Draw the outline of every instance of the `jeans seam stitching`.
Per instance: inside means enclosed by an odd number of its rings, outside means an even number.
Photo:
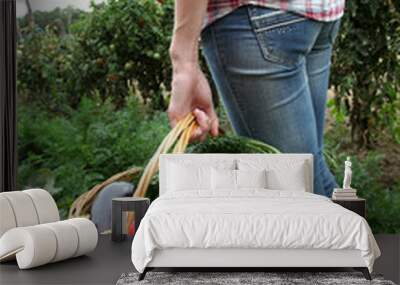
[[[287,11],[280,10],[279,11],[275,11],[270,13],[268,13],[261,15],[250,17],[251,20],[258,20],[267,18],[278,15],[283,14]]]
[[[273,25],[260,28],[256,29],[255,30],[256,33],[261,32],[265,32],[274,29],[282,27],[285,27],[291,24],[292,24],[304,21],[307,19],[305,18],[298,18],[300,19],[295,19],[279,23]],[[287,27],[288,29],[288,31],[292,31],[294,29],[291,27]]]
[[[256,27],[255,23],[256,22],[251,20],[252,13],[253,12],[249,10],[250,8],[246,11],[248,12],[250,26],[255,36],[256,40],[261,52],[264,59],[273,63],[279,64],[288,67],[294,65],[294,64],[295,63],[288,59],[283,59],[280,57],[273,54],[270,49],[268,45],[269,44],[263,44],[264,39],[266,42],[267,38],[267,37],[266,33],[261,32],[257,32],[255,31],[260,29]]]
[[[219,45],[215,34],[214,27],[211,27],[211,31],[212,39],[216,47],[216,58],[220,65],[224,75],[224,80],[226,81],[227,85],[231,92],[233,96],[232,97],[234,101],[234,103],[239,112],[239,116],[242,123],[245,128],[247,133],[251,136],[252,135],[252,131],[246,122],[243,117],[243,111],[237,99],[235,90],[231,84],[229,84],[228,76],[226,76],[226,71],[225,66],[221,58],[222,56],[223,58],[223,53]]]

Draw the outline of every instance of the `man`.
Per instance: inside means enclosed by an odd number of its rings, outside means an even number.
[[[203,140],[209,132],[214,136],[218,136],[218,120],[213,105],[209,84],[199,66],[198,57],[200,35],[202,42],[204,55],[235,132],[240,135],[254,138],[275,146],[283,152],[294,153],[312,153],[314,157],[314,193],[330,197],[337,184],[323,157],[323,138],[325,106],[329,79],[330,62],[332,47],[338,31],[344,8],[344,0],[198,0],[194,1],[175,0],[175,23],[170,52],[173,68],[172,96],[168,112],[172,126],[190,112],[194,113],[199,126],[192,138]]]

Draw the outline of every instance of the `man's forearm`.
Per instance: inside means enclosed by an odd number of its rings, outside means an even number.
[[[175,0],[175,18],[173,36],[170,48],[171,59],[173,63],[197,64],[198,58],[198,42],[200,35],[204,18],[206,14],[208,0]]]

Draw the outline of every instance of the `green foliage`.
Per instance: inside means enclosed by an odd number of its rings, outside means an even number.
[[[56,15],[66,13],[62,10],[50,13],[47,19],[29,33],[20,38],[17,49],[18,71],[18,88],[22,101],[38,103],[52,111],[61,112],[56,107],[62,103],[66,103],[75,109],[82,96],[89,96],[94,90],[98,90],[103,100],[111,97],[118,107],[124,104],[124,97],[127,93],[127,80],[135,82],[143,98],[155,109],[166,109],[165,90],[170,84],[171,69],[168,52],[173,22],[173,1],[139,0],[135,1],[125,0],[110,0],[105,4],[93,6],[93,12],[81,14],[78,20],[71,21],[72,25],[66,29],[67,33],[60,33],[58,27],[52,24]],[[44,18],[45,12],[41,13]]]
[[[135,79],[144,98],[152,100],[152,106],[157,109],[166,108],[162,94],[163,86],[169,86],[171,70],[168,53],[173,21],[173,1],[139,0],[135,1],[125,0],[109,0],[106,5],[93,6],[93,12],[73,26],[74,35],[79,43],[84,60],[81,64],[80,76],[85,83],[85,88],[89,89],[96,88],[107,97],[111,95],[116,96],[123,94],[126,87],[126,80]]]
[[[74,50],[79,48],[74,40],[72,36],[59,37],[51,28],[47,28],[44,32],[38,31],[32,32],[19,41],[17,48],[17,64],[18,68],[17,81],[19,100],[23,103],[40,105],[50,111],[63,113],[67,111],[63,109],[64,104],[75,108],[80,98],[76,92],[79,85],[79,70],[77,63],[81,58],[78,54],[74,54]]]
[[[78,196],[109,177],[134,165],[141,166],[149,159],[169,129],[166,114],[158,114],[148,115],[143,106],[132,95],[127,98],[125,107],[117,110],[110,100],[103,102],[96,95],[94,99],[83,98],[77,110],[72,110],[65,116],[53,116],[39,109],[28,106],[20,106],[18,120],[19,134],[19,171],[18,175],[19,185],[21,189],[29,187],[44,187],[53,194],[62,213],[65,216],[73,200]]]
[[[32,16],[34,27],[30,26],[28,15],[18,19],[19,33],[19,37],[17,47],[17,86],[20,103],[34,104],[53,112],[64,114],[69,111],[64,108],[75,108],[79,102],[81,96],[78,92],[84,89],[80,77],[80,63],[82,60],[82,56],[79,52],[79,46],[73,35],[69,34],[69,29],[71,24],[87,14],[71,7],[63,9],[56,9],[52,11],[37,11],[33,12]]]
[[[382,129],[389,129],[400,144],[400,116],[399,112],[400,86],[400,6],[398,1],[382,0],[367,1],[363,0],[346,1],[346,11],[342,20],[341,30],[338,37],[334,51],[332,74],[332,82],[335,87],[336,96],[336,108],[340,109],[348,115],[352,131],[353,140],[361,146],[370,147],[380,134]]]
[[[334,132],[329,132],[326,137],[326,150],[325,157],[339,184],[343,182],[344,168],[344,162],[347,156],[351,156],[353,174],[352,177],[352,185],[357,191],[357,195],[367,200],[367,220],[374,233],[400,233],[400,176],[398,172],[399,168],[392,164],[386,165],[384,162],[389,159],[387,156],[395,154],[388,154],[388,150],[384,148],[373,151],[361,153],[356,150],[346,147],[347,142],[343,142],[344,135],[344,129],[337,127]],[[387,178],[383,179],[385,171]]]
[[[50,28],[57,31],[58,34],[63,35],[69,33],[69,28],[71,24],[79,19],[86,14],[86,13],[81,10],[72,7],[62,8],[57,8],[51,11],[34,11],[32,14],[35,26],[35,29],[44,30]],[[29,25],[29,16],[27,15],[18,19],[18,24],[21,36],[25,36],[25,34],[29,34],[31,32]]]
[[[192,153],[281,153],[277,149],[272,146],[256,140],[244,137],[237,136],[233,135],[227,135],[223,136],[219,136],[214,138],[209,138],[203,142],[200,142],[190,145],[187,152]]]
[[[352,157],[353,165],[353,182],[354,188],[358,189],[358,195],[366,199],[367,201],[367,219],[374,233],[400,233],[400,181],[391,187],[385,187],[380,181],[380,176],[382,175],[381,166],[381,162],[384,156],[370,151],[366,157],[360,159],[354,156]],[[341,167],[335,170],[338,181],[342,181],[343,177],[343,167]],[[344,162],[345,158],[343,155],[338,157]]]

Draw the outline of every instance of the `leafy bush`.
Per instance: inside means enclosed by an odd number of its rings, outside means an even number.
[[[400,53],[400,6],[398,1],[381,0],[366,1],[362,0],[346,1],[346,11],[342,20],[341,28],[334,51],[332,75],[332,82],[335,87],[336,95],[336,107],[349,116],[353,140],[361,146],[371,147],[375,139],[379,137],[382,129],[389,129],[400,144],[400,63],[399,59]]]
[[[266,144],[262,142],[252,139],[244,137],[233,135],[223,135],[214,138],[210,137],[206,141],[202,142],[198,142],[193,144],[189,146],[187,152],[190,153],[280,153],[280,151],[272,146]]]
[[[51,28],[57,31],[57,34],[62,35],[69,33],[69,28],[72,23],[78,20],[82,16],[87,13],[83,11],[72,7],[62,8],[57,8],[51,11],[34,11],[32,14],[33,22],[34,20],[35,29],[44,30],[50,27]],[[23,36],[31,32],[29,25],[29,19],[30,21],[29,14],[23,17],[18,18],[18,26],[20,31],[20,35]]]
[[[125,108],[116,111],[114,106],[108,99],[103,103],[97,96],[92,99],[88,98],[83,98],[77,110],[70,110],[67,116],[53,116],[37,108],[21,106],[19,110],[19,120],[18,124],[19,132],[19,161],[18,182],[21,189],[29,187],[43,187],[52,193],[55,198],[63,216],[65,216],[71,203],[75,198],[95,185],[116,173],[135,165],[142,166],[155,150],[169,129],[165,114],[155,113],[149,116],[134,96],[128,96]]]
[[[352,177],[352,187],[357,189],[357,195],[367,200],[367,220],[371,227],[374,233],[400,233],[400,193],[400,185],[398,168],[392,165],[385,165],[389,155],[395,155],[395,153],[390,153],[386,147],[375,151],[361,152],[357,149],[348,148],[347,142],[343,142],[342,129],[338,128],[333,131],[329,132],[327,136],[326,147],[326,156],[329,165],[339,184],[343,181],[344,171],[344,162],[347,156],[351,156],[353,174]],[[389,177],[384,179],[385,175]]]
[[[173,21],[173,1],[140,0],[136,1],[124,0],[109,0],[106,5],[93,6],[93,11],[80,21],[74,24],[73,32],[79,44],[84,60],[81,64],[81,79],[85,84],[85,88],[91,89],[96,88],[106,96],[119,96],[126,88],[126,80],[135,79],[142,94],[145,99],[152,99],[152,106],[157,109],[166,108],[162,94],[163,86],[169,87],[171,69],[168,54],[168,50]]]
[[[367,219],[374,233],[400,233],[400,184],[399,182],[391,187],[385,187],[380,181],[380,177],[382,173],[381,168],[381,162],[384,156],[370,151],[366,157],[358,158],[356,156],[352,156],[353,166],[353,187],[358,190],[358,196],[365,198],[367,201]],[[335,170],[338,181],[342,181],[343,177],[343,167],[340,167]],[[343,155],[338,157],[344,162],[345,158]]]
[[[17,47],[17,84],[19,101],[23,104],[34,104],[53,112],[64,114],[66,112],[65,108],[70,107],[75,108],[79,102],[81,94],[80,91],[85,89],[80,77],[80,62],[82,62],[82,57],[80,53],[78,44],[73,35],[69,34],[69,30],[72,23],[83,17],[86,13],[77,9],[70,7],[63,9],[58,8],[52,11],[36,11],[32,13],[32,18],[28,15],[18,19],[19,29],[19,35]],[[33,27],[30,26],[29,20],[33,20]]]
[[[126,84],[128,80],[134,81],[144,98],[155,109],[165,109],[166,105],[164,95],[165,89],[169,88],[171,70],[168,51],[173,21],[173,1],[140,0],[136,1],[124,0],[109,0],[106,4],[94,5],[93,12],[84,14],[69,27],[70,34],[60,35],[58,28],[50,24],[44,27],[34,29],[18,41],[18,90],[23,95],[22,99],[28,102],[39,102],[43,106],[47,106],[52,112],[62,100],[75,109],[81,96],[89,96],[94,90],[98,90],[103,100],[110,97],[120,106],[123,104],[127,89]],[[50,12],[56,15],[62,11]],[[43,23],[53,23],[49,20]],[[50,102],[50,106],[43,103]]]
[[[32,32],[19,41],[17,48],[17,63],[18,67],[17,84],[19,100],[25,105],[36,104],[52,112],[65,113],[67,110],[62,109],[67,106],[76,107],[79,102],[80,97],[77,93],[79,86],[83,86],[79,78],[79,68],[76,63],[82,58],[74,52],[78,47],[72,36],[59,37],[51,28],[46,28],[45,31],[38,31]]]

